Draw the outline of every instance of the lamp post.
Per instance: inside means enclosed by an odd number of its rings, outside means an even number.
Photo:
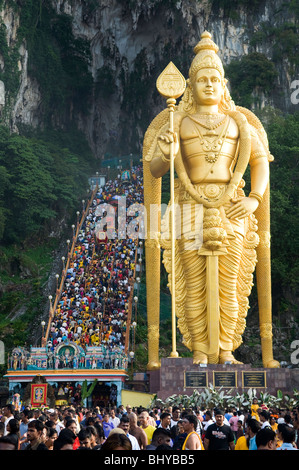
[[[53,310],[52,303],[52,297],[53,299],[52,295],[48,295],[50,296],[47,298],[49,298],[50,306],[50,315],[52,316],[53,311],[51,310]]]
[[[133,351],[130,351],[129,355],[131,360],[131,366],[132,380],[133,378],[133,363],[134,355],[135,355]]]
[[[59,274],[57,274],[55,275],[56,279],[56,289],[58,292],[58,284]]]
[[[139,256],[139,259],[143,260],[142,259],[143,247],[143,243],[141,240],[139,243],[139,247],[137,248],[137,252]]]
[[[73,239],[75,236],[75,226],[73,223],[72,227],[73,235]]]
[[[62,259],[63,265],[63,273],[65,270],[65,257],[64,256],[60,259]]]
[[[135,355],[135,338],[136,338],[135,334],[135,330],[137,325],[136,321],[133,321],[131,327],[132,325],[133,335],[133,351]]]
[[[135,322],[137,319],[137,307],[138,297],[136,296],[134,297],[135,307]]]
[[[45,321],[42,321],[41,323],[42,329],[42,333],[41,346],[43,346],[44,338],[44,333]]]

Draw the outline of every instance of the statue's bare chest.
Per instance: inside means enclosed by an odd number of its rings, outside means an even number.
[[[221,155],[233,158],[236,150],[239,134],[239,130],[235,122],[229,116],[221,115],[215,115],[215,117],[203,116],[195,116],[187,117],[182,121],[180,132],[180,136],[183,154],[186,160],[195,156],[204,158],[209,163],[214,163]]]

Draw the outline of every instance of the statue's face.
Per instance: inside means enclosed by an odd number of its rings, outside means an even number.
[[[196,75],[195,80],[193,84],[193,91],[194,97],[197,103],[203,105],[215,105],[220,103],[224,90],[220,73],[216,69],[212,68],[206,68],[198,71]]]

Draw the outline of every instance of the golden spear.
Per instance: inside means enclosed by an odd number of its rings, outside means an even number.
[[[158,92],[166,99],[167,106],[169,110],[169,130],[172,135],[174,132],[174,111],[177,99],[184,93],[186,86],[186,80],[174,64],[171,61],[158,78],[156,84]],[[172,351],[169,357],[178,357],[178,353],[176,349],[176,319],[175,296],[175,227],[174,184],[174,139],[170,143],[170,154],[169,158],[170,168],[170,195],[171,239],[171,275],[172,317]]]

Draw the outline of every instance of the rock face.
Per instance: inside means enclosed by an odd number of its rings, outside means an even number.
[[[254,8],[247,2],[235,10],[223,11],[218,5],[226,2],[207,0],[145,0],[51,0],[58,15],[70,15],[72,19],[73,35],[89,40],[92,60],[90,66],[94,84],[91,104],[88,115],[77,115],[72,117],[85,135],[96,156],[100,158],[107,152],[119,156],[131,153],[140,153],[144,133],[151,120],[165,105],[155,89],[156,78],[171,59],[186,77],[193,54],[193,49],[204,30],[210,31],[219,47],[219,53],[225,65],[251,52],[260,52],[271,60],[276,46],[268,39],[252,42],[254,35],[266,27],[277,28],[294,19],[291,12],[283,8],[284,0],[263,0]],[[11,112],[12,130],[17,130],[21,123],[34,126],[43,125],[43,117],[40,111],[41,95],[38,83],[27,71],[28,55],[25,42],[20,49],[20,87]],[[266,96],[255,90],[261,107],[269,105],[291,112],[295,109],[290,99],[291,82],[296,78],[295,71],[291,72],[287,58],[283,59],[276,66],[278,76],[272,92]],[[4,3],[1,18],[6,27],[8,44],[15,42],[19,24],[18,13]],[[2,105],[5,82],[0,89],[0,110]],[[0,66],[4,63],[0,55]]]

